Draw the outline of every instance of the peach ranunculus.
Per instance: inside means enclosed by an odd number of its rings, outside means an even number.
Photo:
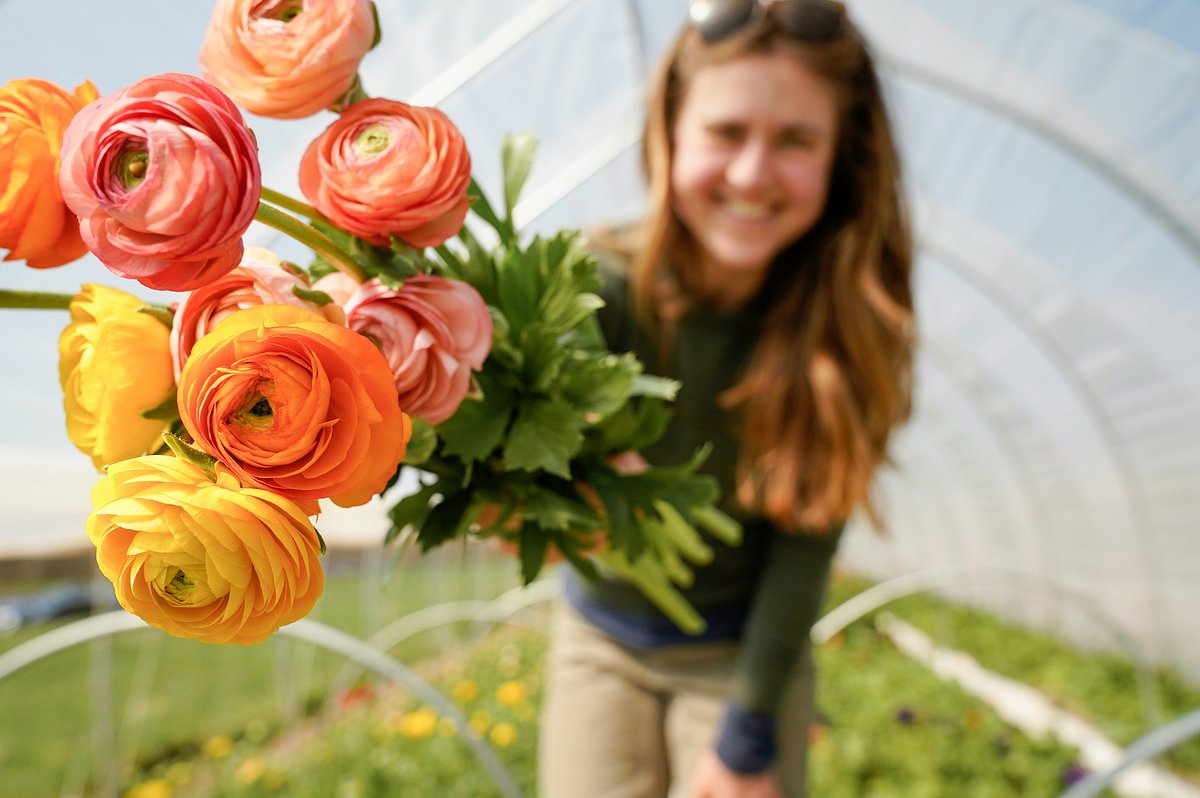
[[[338,303],[330,302],[322,307],[301,297],[294,289],[309,290],[311,286],[306,274],[281,260],[269,250],[252,246],[246,250],[238,267],[207,285],[190,292],[177,308],[171,333],[171,350],[177,380],[194,344],[222,319],[239,309],[267,304],[289,304],[314,310],[334,323],[344,323],[344,315]]]
[[[49,82],[35,79],[17,79],[0,87],[0,247],[10,251],[3,260],[24,259],[29,266],[39,268],[59,266],[81,257],[87,250],[80,236],[77,218],[64,203],[59,185],[60,149],[66,127],[77,112],[99,96],[91,82],[84,82],[71,93]]]
[[[98,470],[115,462],[156,450],[162,444],[161,435],[168,427],[167,420],[143,418],[142,413],[160,406],[170,398],[174,385],[168,326],[154,316],[140,311],[147,303],[120,290],[102,285],[84,285],[70,304],[70,322],[59,338],[59,374],[63,391],[68,437],[81,451],[90,456]]]
[[[373,279],[365,283],[344,304],[348,326],[375,342],[387,359],[398,390],[401,405],[407,413],[437,425],[452,415],[471,388],[471,372],[480,370],[490,351],[493,331],[493,321],[487,306],[474,288],[463,282],[433,275],[418,275],[407,278],[399,289],[389,289]]]
[[[302,118],[332,106],[354,86],[359,62],[374,43],[377,29],[372,3],[367,0],[325,0],[321,2],[303,2],[299,0],[218,0],[199,56],[206,78],[226,92],[235,102],[253,113],[276,118]]]
[[[214,643],[258,644],[279,628],[307,615],[323,591],[324,578],[319,556],[322,544],[314,527],[298,504],[269,491],[243,487],[218,463],[214,475],[186,460],[161,454],[121,461],[110,467],[92,492],[93,511],[85,524],[86,533],[95,546],[100,570],[113,583],[119,603],[128,611],[171,635]]]
[[[372,99],[356,102],[309,146],[301,161],[299,182],[303,194],[322,213],[339,227],[383,247],[390,245],[393,236],[417,248],[439,245],[460,231],[468,209],[471,160],[462,135],[445,114],[434,108],[418,107],[387,99]]]
[[[388,364],[377,348],[363,336],[307,310],[287,305],[264,305],[234,312],[196,343],[182,371],[178,394],[180,417],[197,446],[227,466],[243,484],[265,488],[297,500],[328,498],[343,508],[364,504],[385,487],[403,457],[411,431],[411,421],[400,407]]]
[[[199,287],[238,266],[243,250],[241,237],[255,217],[261,192],[261,178],[256,142],[237,107],[214,86],[194,76],[169,73],[143,79],[84,108],[69,125],[63,143],[60,183],[66,204],[79,216],[82,236],[89,249],[113,272],[156,289],[183,291]]]

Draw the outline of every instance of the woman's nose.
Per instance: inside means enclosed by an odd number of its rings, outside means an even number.
[[[727,183],[739,187],[752,187],[764,184],[769,181],[771,170],[771,150],[765,143],[751,139],[744,141],[727,166],[725,175]]]

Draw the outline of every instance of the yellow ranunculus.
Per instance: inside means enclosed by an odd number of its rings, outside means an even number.
[[[170,456],[152,455],[122,461],[110,466],[92,492],[93,511],[84,528],[97,550],[98,567],[114,585],[118,601],[126,610],[172,635],[216,643],[256,644],[271,635],[278,627],[305,617],[321,594],[325,585],[320,560],[320,538],[298,504],[267,490],[241,487],[233,476],[217,463],[215,477],[193,463]]]
[[[59,374],[64,396],[68,437],[80,450],[91,457],[97,468],[158,449],[167,422],[144,418],[140,413],[163,404],[175,388],[168,327],[155,317],[138,311],[147,304],[142,300],[117,289],[101,285],[84,285],[70,305],[71,322],[59,337]]]
[[[37,268],[59,266],[79,258],[87,251],[80,235],[78,219],[64,204],[59,183],[60,151],[65,129],[78,111],[98,97],[97,89],[87,80],[70,93],[46,80],[16,79],[0,87],[0,176],[0,248],[11,250],[2,260],[25,259],[28,265]]]

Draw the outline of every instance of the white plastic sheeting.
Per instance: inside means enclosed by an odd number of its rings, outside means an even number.
[[[1200,679],[1200,188],[1200,5],[1191,0],[853,0],[847,4],[877,50],[902,141],[920,246],[917,280],[921,339],[915,420],[897,437],[896,468],[879,480],[891,532],[883,538],[855,521],[842,557],[847,567],[881,578],[949,564],[1000,567],[1025,575],[991,587],[978,582],[957,593],[1082,641],[1125,648],[1150,661],[1171,663]],[[505,131],[533,131],[543,147],[518,217],[533,231],[633,218],[642,206],[637,150],[645,74],[683,21],[684,0],[378,0],[385,42],[363,62],[362,74],[369,94],[441,105],[465,132],[484,188],[497,193],[499,139]],[[62,314],[0,311],[0,497],[0,555],[79,545],[93,473],[63,435],[54,360]],[[157,71],[193,71],[210,4],[60,0],[0,0],[0,78],[39,76],[70,86],[89,76],[106,93]],[[255,119],[267,185],[294,193],[298,156],[331,117],[289,122]],[[0,287],[74,291],[81,282],[122,283],[91,259],[42,273],[9,263],[0,268]],[[384,527],[379,506],[325,515],[322,528],[333,539],[377,540]],[[289,249],[271,230],[253,228],[251,242]]]

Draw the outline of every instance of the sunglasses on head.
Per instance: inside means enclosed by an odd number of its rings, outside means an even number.
[[[781,29],[803,41],[821,42],[833,40],[840,33],[845,15],[845,5],[839,0],[692,0],[689,6],[689,19],[692,26],[697,29],[705,41],[712,43],[726,39],[769,13]]]

